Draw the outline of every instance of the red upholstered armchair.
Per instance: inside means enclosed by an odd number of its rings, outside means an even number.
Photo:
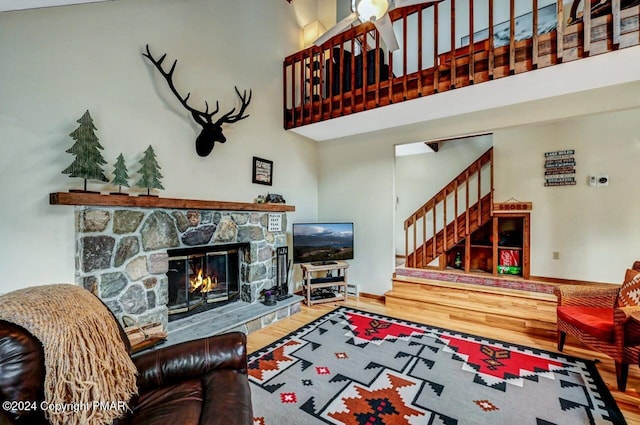
[[[631,318],[632,314],[640,311],[640,305],[630,306],[628,291],[622,295],[622,291],[631,289],[632,299],[640,295],[638,284],[640,280],[640,273],[634,270],[628,270],[622,287],[613,286],[609,288],[600,286],[564,287],[556,288],[555,293],[558,298],[557,316],[558,350],[562,352],[567,333],[576,338],[582,343],[595,350],[610,356],[615,362],[617,382],[619,391],[625,391],[626,387],[629,364],[640,364],[640,323],[637,319]]]

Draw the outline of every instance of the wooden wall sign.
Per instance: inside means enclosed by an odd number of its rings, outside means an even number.
[[[523,211],[528,211],[532,210],[532,202],[504,202],[502,203],[493,203],[493,211],[496,213],[504,212]]]
[[[575,174],[575,168],[576,162],[574,157],[575,153],[574,149],[549,152],[545,152],[545,162],[544,166],[545,172],[545,186],[559,186],[576,185]]]

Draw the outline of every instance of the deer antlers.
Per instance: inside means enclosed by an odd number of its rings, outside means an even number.
[[[194,120],[203,128],[196,140],[196,151],[198,155],[203,157],[209,155],[213,149],[215,142],[225,143],[226,139],[222,131],[222,124],[226,123],[231,124],[246,118],[249,116],[244,113],[251,100],[252,92],[250,88],[248,95],[245,89],[242,95],[237,87],[233,87],[242,104],[239,111],[235,113],[236,109],[235,107],[225,114],[220,117],[217,121],[213,122],[213,117],[219,110],[219,103],[217,100],[214,112],[209,112],[209,106],[207,101],[205,101],[205,111],[203,112],[193,108],[187,104],[191,93],[190,92],[183,98],[175,87],[172,80],[175,69],[177,64],[177,60],[174,61],[169,71],[165,72],[162,65],[166,57],[166,53],[156,60],[152,55],[147,43],[146,52],[142,55],[150,60],[156,68],[166,80],[171,90],[185,108],[191,113]]]

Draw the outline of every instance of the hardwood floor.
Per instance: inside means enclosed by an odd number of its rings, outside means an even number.
[[[389,307],[380,301],[361,297],[357,300],[352,299],[344,303],[331,303],[315,305],[311,307],[303,306],[301,312],[267,327],[248,335],[248,351],[253,352],[275,341],[311,321],[341,305],[345,305],[394,317],[484,336],[523,345],[531,346],[551,351],[556,351],[556,343],[553,337],[528,332],[524,329],[520,331],[512,328],[514,326],[501,327],[499,323],[479,323],[475,321],[466,321],[460,316],[459,311],[451,309],[449,315],[443,313],[442,309],[437,315],[430,315],[428,310],[417,308],[409,308]],[[564,352],[569,355],[589,359],[597,359],[600,374],[610,390],[629,425],[640,425],[640,367],[631,365],[629,372],[629,379],[626,393],[617,392],[614,365],[612,360],[577,343],[568,338]]]

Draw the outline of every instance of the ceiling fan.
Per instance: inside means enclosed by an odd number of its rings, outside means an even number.
[[[397,0],[393,1],[395,7],[389,8],[389,0],[352,0],[352,13],[340,21],[335,25],[314,41],[314,45],[320,46],[325,42],[344,31],[357,21],[364,22],[370,21],[375,25],[389,51],[394,51],[398,49],[399,45],[393,29],[393,25],[388,12],[390,9],[422,4],[430,4],[437,3],[444,0]]]

